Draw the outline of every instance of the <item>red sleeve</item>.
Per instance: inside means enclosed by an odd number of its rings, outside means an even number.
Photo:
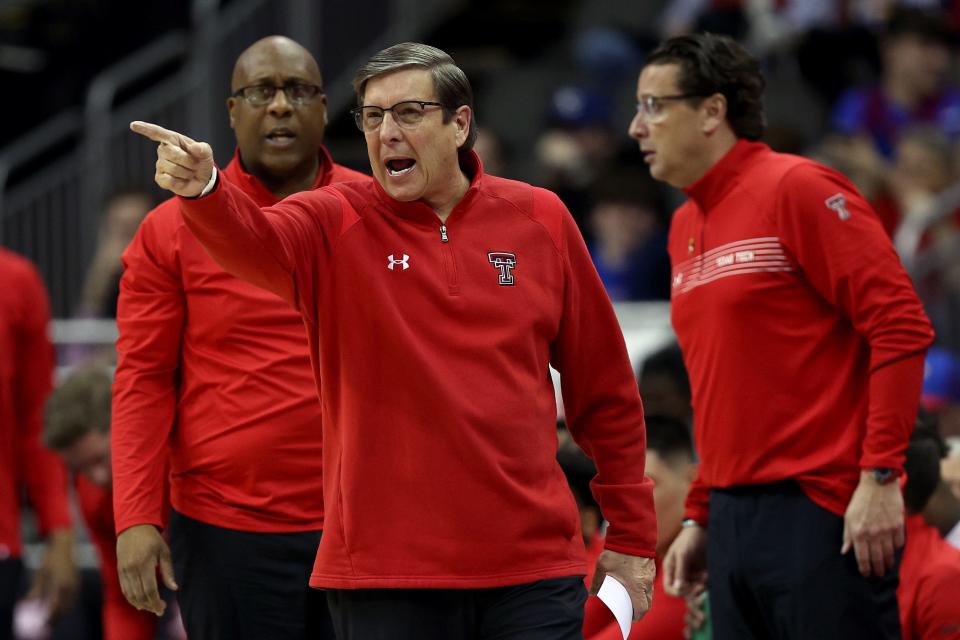
[[[561,386],[568,427],[574,439],[597,466],[597,474],[591,482],[591,488],[609,525],[605,548],[634,556],[655,557],[657,529],[653,503],[652,483],[645,475],[645,428],[639,392],[616,316],[574,221],[560,201],[550,194],[552,202],[537,201],[536,205],[562,207],[564,217],[564,249],[567,273],[563,312],[559,334],[552,351],[552,363],[561,375]]]
[[[44,535],[55,529],[72,527],[67,498],[67,476],[63,461],[42,444],[43,406],[52,387],[54,354],[48,334],[50,318],[49,304],[44,285],[39,275],[31,266],[23,270],[22,284],[23,302],[16,341],[14,395],[18,420],[22,431],[20,459],[24,461],[25,483],[29,500],[38,517],[40,532]]]
[[[709,519],[709,506],[710,488],[701,481],[699,471],[691,485],[685,503],[684,519],[693,519],[702,526],[706,527]]]
[[[811,163],[806,163],[793,168],[782,180],[774,213],[782,241],[802,269],[806,280],[826,302],[840,311],[869,345],[871,378],[869,411],[861,463],[863,467],[878,466],[902,469],[904,453],[916,414],[920,389],[916,375],[923,355],[933,338],[933,330],[912,285],[879,221],[867,203],[848,180],[830,169]]]
[[[121,280],[117,319],[119,334],[117,345],[119,356],[113,389],[111,439],[114,492],[115,526],[117,533],[137,524],[153,524],[162,528],[168,439],[174,422],[177,399],[177,372],[180,360],[180,342],[186,314],[186,306],[175,248],[175,225],[162,218],[163,208],[175,206],[172,201],[151,214],[144,222],[122,257],[124,272]]]
[[[215,261],[228,273],[274,293],[296,308],[312,308],[315,279],[338,239],[342,215],[341,200],[327,188],[294,194],[274,206],[262,209],[238,187],[219,177],[214,191],[200,199],[178,198],[187,225]]]
[[[960,565],[952,564],[942,564],[940,569],[919,584],[914,602],[914,638],[925,640],[943,640],[947,638],[960,638],[960,600],[957,596],[957,585],[960,585]]]
[[[90,536],[97,550],[100,561],[103,590],[103,607],[102,612],[104,640],[150,640],[154,638],[157,619],[151,612],[139,611],[127,602],[122,593],[117,570],[116,545],[110,513],[109,504],[111,497],[98,487],[79,477],[75,483],[79,505]]]

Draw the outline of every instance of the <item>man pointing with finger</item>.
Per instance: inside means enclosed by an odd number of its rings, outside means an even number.
[[[159,142],[156,183],[180,195],[181,211],[199,239],[224,268],[285,298],[302,313],[323,401],[325,528],[310,584],[326,590],[339,640],[480,640],[484,639],[571,640],[582,637],[584,552],[576,507],[556,458],[556,405],[548,366],[560,371],[568,426],[599,471],[591,486],[610,525],[598,567],[598,580],[609,574],[627,587],[637,619],[649,609],[656,533],[650,481],[644,477],[644,427],[640,400],[616,318],[575,224],[558,197],[547,191],[485,174],[472,145],[476,135],[472,91],[464,73],[443,50],[407,42],[379,52],[358,70],[356,122],[365,137],[375,182],[347,183],[296,195],[263,210],[215,170],[209,145],[143,122],[131,128]]]
[[[217,266],[183,223],[176,201],[170,200],[149,214],[125,254],[118,311],[119,359],[114,389],[112,439],[118,567],[124,594],[134,606],[161,614],[164,606],[156,587],[156,566],[168,587],[176,589],[190,640],[324,638],[330,632],[324,600],[306,586],[323,525],[321,416],[301,317],[280,298],[232,277]],[[290,194],[339,181],[370,178],[335,164],[322,145],[327,114],[318,64],[303,47],[284,37],[269,37],[255,43],[237,59],[227,106],[239,149],[221,175],[254,202],[265,207]],[[169,531],[172,554],[161,536],[164,468],[169,455],[172,507]]]
[[[684,527],[666,554],[662,568],[667,590],[685,595],[708,575],[714,638],[894,639],[900,637],[896,597],[898,548],[903,547],[904,506],[898,483],[920,395],[925,351],[933,333],[915,292],[877,218],[853,185],[839,173],[800,157],[775,153],[758,141],[764,132],[763,81],[757,62],[732,39],[706,34],[669,39],[649,56],[637,82],[637,113],[629,128],[655,178],[682,189],[690,198],[672,217],[669,247],[673,270],[671,314],[691,380],[696,437],[701,463],[687,499]]]

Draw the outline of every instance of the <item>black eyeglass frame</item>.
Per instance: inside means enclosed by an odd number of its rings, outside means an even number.
[[[442,103],[432,101],[412,100],[404,100],[386,108],[373,105],[368,105],[351,109],[350,112],[354,117],[355,123],[359,130],[365,133],[377,130],[382,124],[387,112],[392,112],[395,121],[401,128],[408,129],[414,129],[421,123],[426,112],[426,107],[431,106],[437,106],[447,112],[447,107]],[[399,116],[396,110],[399,106],[412,103],[420,105],[419,117],[414,123],[406,122]],[[381,117],[380,122],[375,128],[367,129],[363,127],[363,114],[366,109],[374,109],[381,112]]]
[[[264,106],[271,103],[275,98],[277,91],[282,90],[286,97],[287,101],[298,106],[302,106],[308,104],[318,97],[324,95],[323,86],[314,84],[301,82],[293,82],[281,86],[266,84],[256,84],[243,87],[231,94],[231,97],[243,99],[253,106]],[[257,89],[270,90],[270,94],[263,101],[251,99],[246,92],[252,89]],[[297,98],[291,94],[294,90],[298,90],[308,88],[313,91],[308,97],[302,98]]]

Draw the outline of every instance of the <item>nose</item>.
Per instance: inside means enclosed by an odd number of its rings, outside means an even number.
[[[386,143],[398,141],[402,136],[400,128],[393,111],[385,112],[379,128],[379,136],[382,143]]]
[[[641,112],[638,111],[634,116],[628,128],[628,134],[632,139],[640,140],[648,135],[648,131],[646,122]]]
[[[285,92],[282,88],[277,90],[268,106],[268,112],[272,115],[279,117],[289,114],[292,110],[292,106],[287,97]]]

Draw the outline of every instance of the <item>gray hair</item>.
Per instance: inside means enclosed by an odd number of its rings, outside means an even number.
[[[411,67],[419,67],[430,71],[438,100],[443,106],[445,124],[450,121],[453,113],[459,106],[469,106],[472,114],[469,132],[466,139],[459,149],[461,156],[472,149],[478,133],[472,88],[466,75],[456,64],[450,55],[440,49],[421,43],[405,42],[387,48],[373,55],[357,72],[353,81],[353,86],[357,96],[358,106],[363,106],[364,94],[367,82],[372,79]]]

